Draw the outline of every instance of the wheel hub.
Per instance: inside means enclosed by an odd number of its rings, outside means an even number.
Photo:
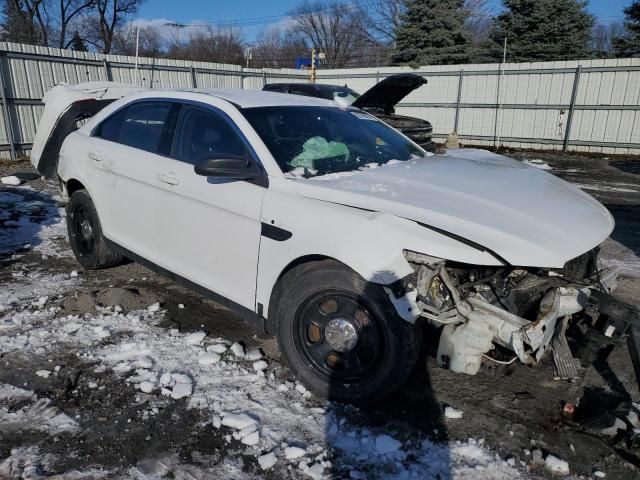
[[[93,234],[91,225],[89,221],[85,220],[81,223],[80,228],[81,226],[81,232],[84,239],[87,240],[91,239]]]
[[[344,318],[334,318],[328,322],[325,328],[325,337],[327,342],[331,347],[334,350],[338,352],[347,352],[351,350],[356,346],[358,339],[358,334],[356,329],[351,322]]]

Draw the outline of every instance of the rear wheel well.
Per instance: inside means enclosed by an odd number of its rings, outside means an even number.
[[[72,197],[70,196],[75,192],[79,190],[85,189],[84,185],[79,181],[75,179],[70,179],[70,180],[66,182],[66,188],[68,197]]]

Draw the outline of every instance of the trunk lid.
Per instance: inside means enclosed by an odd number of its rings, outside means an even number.
[[[65,138],[71,133],[79,128],[80,122],[94,115],[110,103],[131,93],[145,89],[129,85],[111,82],[90,82],[76,85],[61,84],[54,87],[45,94],[43,101],[45,105],[34,139],[31,154],[31,163],[44,177],[55,177],[57,168],[59,151]]]

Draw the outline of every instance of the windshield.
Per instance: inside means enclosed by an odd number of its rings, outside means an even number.
[[[296,176],[310,177],[374,167],[393,161],[405,161],[418,156],[425,156],[424,152],[393,129],[369,114],[355,108],[345,109],[333,107],[279,106],[250,108],[242,110],[245,116],[264,142],[279,165],[283,172]]]

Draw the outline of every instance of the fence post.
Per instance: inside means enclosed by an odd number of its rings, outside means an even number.
[[[10,157],[12,161],[17,160],[12,123],[7,101],[4,79],[4,58],[6,58],[6,52],[2,51],[0,54],[0,87],[2,102],[3,113],[5,124],[5,129],[10,148]]]
[[[109,63],[107,59],[104,59],[103,62],[103,66],[105,73],[105,74],[107,81],[112,81],[112,77],[110,68]]]
[[[264,87],[266,85],[267,81],[266,72],[264,68],[262,70],[262,86]]]
[[[463,82],[464,71],[462,68],[459,73],[457,96],[454,124],[453,132],[457,134],[458,130],[461,99],[461,97]]]
[[[498,142],[499,144],[500,137],[498,133],[498,125],[500,114],[502,109],[501,94],[501,83],[504,72],[504,63],[502,63],[498,72],[497,86],[496,105],[496,112],[494,122],[494,149],[497,149],[499,147]]]
[[[563,145],[563,152],[566,152],[569,142],[571,131],[573,118],[577,96],[581,74],[581,64],[576,69],[573,86],[571,101],[568,114],[564,140]]]
[[[190,71],[192,88],[198,88],[197,85],[197,80],[195,67],[192,64],[190,67]]]

